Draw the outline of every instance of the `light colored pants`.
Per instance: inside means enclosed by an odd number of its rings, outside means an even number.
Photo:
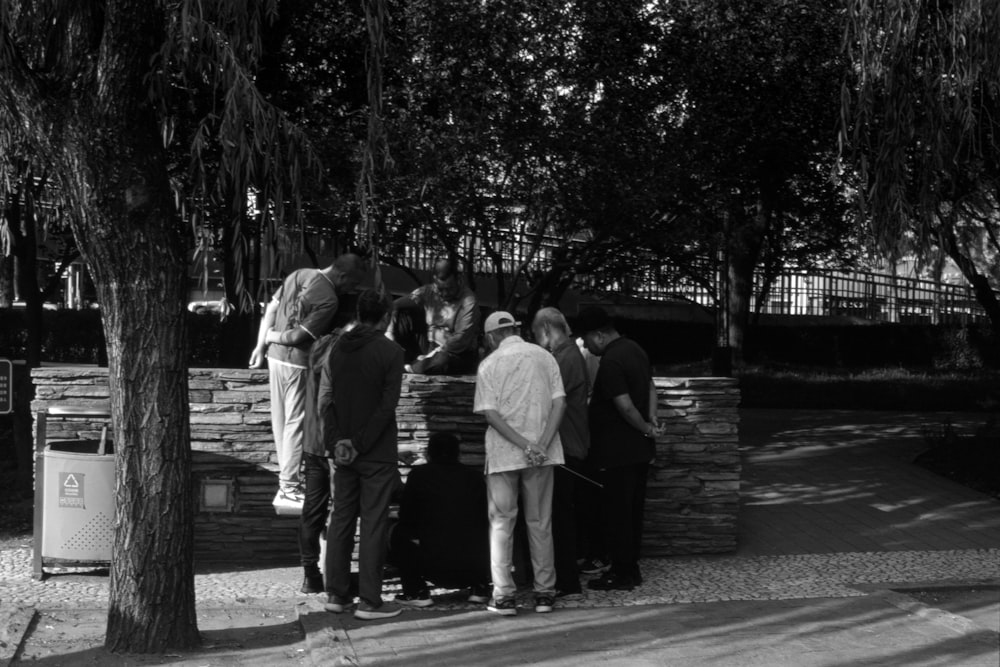
[[[556,580],[551,522],[551,505],[553,485],[553,470],[551,466],[543,466],[486,475],[490,526],[491,575],[494,588],[494,598],[499,599],[515,596],[516,586],[511,572],[515,522],[517,518],[519,493],[523,495],[523,501],[532,565],[534,573],[534,590],[536,594],[554,594]]]
[[[307,371],[278,363],[271,363],[269,370],[272,428],[279,468],[279,485],[284,491],[300,486],[301,482],[300,470],[302,457],[304,433],[304,416],[306,401]]]

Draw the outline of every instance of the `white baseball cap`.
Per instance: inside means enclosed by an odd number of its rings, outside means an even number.
[[[515,320],[513,316],[509,313],[504,311],[497,311],[490,315],[487,319],[484,325],[484,333],[490,333],[497,330],[510,327],[516,327],[521,326],[521,322]]]

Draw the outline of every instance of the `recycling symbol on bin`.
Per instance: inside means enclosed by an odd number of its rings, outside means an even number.
[[[80,473],[60,473],[59,504],[60,507],[69,507],[85,509],[84,490],[84,475]]]

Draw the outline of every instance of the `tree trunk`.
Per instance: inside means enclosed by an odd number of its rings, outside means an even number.
[[[180,231],[173,212],[164,168],[154,140],[132,127],[131,137],[89,162],[98,199],[94,216],[76,233],[96,282],[107,346],[110,390],[116,454],[115,516],[106,647],[115,652],[156,652],[194,646],[199,642],[195,611],[193,559],[194,493],[192,489],[187,369],[186,281]]]
[[[187,362],[185,227],[175,210],[155,111],[149,106],[145,77],[152,52],[163,41],[166,22],[163,7],[140,0],[122,0],[108,6],[98,77],[93,100],[84,104],[69,118],[64,150],[77,169],[63,171],[63,178],[81,204],[79,214],[72,219],[74,233],[96,287],[107,345],[113,433],[116,456],[115,518],[105,647],[114,652],[158,653],[199,644],[195,607],[193,555],[194,491],[192,487]]]
[[[754,275],[760,256],[770,216],[763,200],[758,200],[756,214],[750,219],[737,222],[728,235],[728,246],[725,253],[725,266],[721,269],[726,272],[725,285],[719,287],[728,291],[719,308],[726,310],[726,316],[719,324],[720,340],[723,336],[729,351],[732,370],[737,376],[745,366],[744,353],[745,332],[749,322]]]
[[[0,309],[4,309],[12,307],[14,299],[14,260],[13,256],[7,256],[0,254]]]
[[[962,251],[953,229],[949,227],[943,235],[945,243],[945,249],[972,287],[977,300],[983,308],[991,323],[993,331],[1000,333],[1000,303],[994,290],[987,277],[980,273],[974,262]]]

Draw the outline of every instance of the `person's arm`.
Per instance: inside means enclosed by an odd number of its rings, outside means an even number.
[[[400,396],[403,371],[403,349],[393,343],[393,355],[383,381],[380,403],[369,417],[355,439],[354,446],[359,453],[367,453],[375,445],[375,439],[379,437],[390,422],[396,418],[396,409]]]
[[[489,426],[493,427],[501,436],[521,449],[528,450],[533,444],[522,436],[512,427],[507,423],[497,410],[493,409],[488,409],[481,411]]]
[[[333,377],[329,366],[333,356],[332,353],[322,367],[320,383],[317,395],[317,401],[318,419],[322,422],[323,445],[328,457],[332,457],[335,445],[341,436],[337,433],[337,423],[334,398]]]
[[[279,304],[277,292],[275,297],[268,303],[263,314],[259,328],[256,344],[249,361],[249,368],[257,369],[263,367],[264,363],[264,358],[267,345],[267,335],[274,325]]]
[[[652,437],[655,435],[656,427],[654,423],[647,422],[646,420],[635,406],[628,393],[614,396],[612,400],[615,407],[619,413],[628,424],[648,437]]]
[[[295,327],[281,332],[272,330],[268,332],[266,342],[272,344],[279,344],[287,346],[296,346],[313,341],[330,332],[338,306],[338,300],[325,275],[317,274],[304,288],[299,298],[302,303],[302,319]]]
[[[547,451],[559,429],[566,406],[566,401],[564,396],[553,399],[551,409],[543,431],[535,448],[542,453],[547,455]]]
[[[446,338],[444,343],[441,347],[441,351],[453,354],[459,354],[471,348],[476,342],[477,331],[478,305],[475,296],[470,294],[463,298],[454,320],[454,329]]]
[[[656,432],[659,428],[659,424],[657,412],[658,410],[658,398],[657,389],[654,382],[651,377],[650,384],[649,399],[648,420]]]

